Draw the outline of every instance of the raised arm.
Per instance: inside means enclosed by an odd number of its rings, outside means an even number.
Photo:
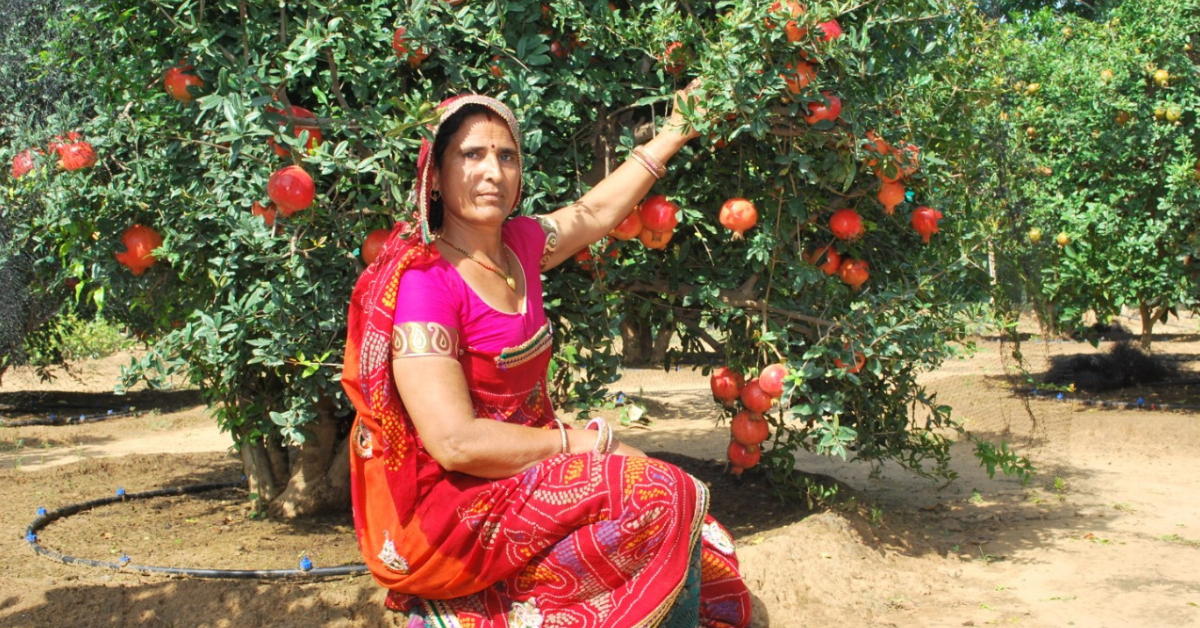
[[[625,218],[636,204],[645,196],[657,179],[649,169],[631,158],[606,177],[575,203],[550,213],[558,232],[558,244],[543,266],[543,270],[554,267],[585,247],[603,238]],[[671,115],[653,139],[641,147],[653,159],[665,165],[688,141],[699,136],[694,130],[686,134],[681,131],[685,123],[678,106],[681,99],[689,96],[690,87],[675,93],[675,103]]]

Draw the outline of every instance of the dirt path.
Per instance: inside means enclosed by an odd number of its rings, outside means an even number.
[[[1097,409],[1064,402],[1034,401],[1037,429],[1028,424],[1021,402],[1002,388],[999,348],[989,344],[977,355],[929,375],[926,380],[976,431],[996,437],[1003,432],[1034,455],[1041,472],[1028,488],[1009,478],[987,479],[964,446],[956,446],[958,481],[943,490],[890,464],[878,470],[807,455],[798,462],[803,469],[835,477],[849,487],[840,497],[856,497],[854,505],[812,516],[781,504],[760,486],[733,483],[718,472],[726,437],[701,375],[690,372],[630,371],[615,389],[652,399],[650,429],[621,429],[622,437],[648,451],[686,457],[714,486],[714,510],[736,526],[741,562],[756,601],[756,626],[873,626],[932,627],[1006,625],[1049,627],[1200,626],[1200,422],[1193,414]],[[39,505],[52,507],[109,494],[115,484],[135,490],[234,476],[239,472],[226,441],[198,406],[181,411],[85,425],[0,429],[0,530],[0,626],[394,626],[396,620],[380,610],[381,593],[366,577],[323,582],[229,582],[151,578],[64,566],[34,557],[18,536]],[[289,568],[302,551],[324,566],[354,560],[352,536],[342,521],[325,522],[311,529],[260,526],[235,494],[100,512],[55,524],[45,533],[48,545],[105,560],[126,551],[151,563]],[[1200,343],[1171,347],[1180,354],[1200,354]]]

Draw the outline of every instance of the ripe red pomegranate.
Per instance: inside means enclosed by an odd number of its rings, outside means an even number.
[[[406,27],[400,26],[395,29],[393,39],[392,46],[397,57],[403,58],[407,56],[409,52],[408,41],[405,36],[406,32]]]
[[[731,423],[731,433],[735,442],[748,447],[756,447],[769,437],[769,425],[762,417],[743,410],[736,415]]]
[[[68,171],[75,171],[93,167],[97,161],[97,157],[93,148],[89,143],[80,139],[77,133],[69,134],[69,138],[76,140],[69,143],[58,143],[57,150],[59,156],[58,167]]]
[[[788,374],[788,369],[784,364],[770,364],[761,371],[758,380],[760,388],[767,394],[773,398],[777,399],[781,397],[783,393],[784,381]]]
[[[906,194],[906,190],[904,185],[897,180],[892,182],[883,182],[878,193],[878,199],[884,207],[884,214],[889,215],[894,214],[895,207],[905,200]]]
[[[865,355],[861,352],[856,350],[853,351],[855,364],[852,368],[848,368],[839,358],[834,357],[834,364],[839,368],[846,369],[851,373],[858,374],[865,365],[866,360]],[[846,350],[850,350],[850,344],[845,345]]]
[[[822,121],[835,121],[840,115],[842,107],[842,100],[831,92],[826,91],[821,93],[828,102],[828,104],[817,102],[808,104],[809,114],[803,117],[810,126]]]
[[[892,148],[894,158],[902,174],[901,177],[908,177],[913,175],[919,168],[919,156],[920,148],[913,144],[905,144]]]
[[[751,412],[758,414],[764,413],[770,410],[775,403],[775,399],[762,390],[757,378],[749,380],[742,389],[740,398],[745,408]]]
[[[943,216],[940,211],[925,206],[921,206],[914,210],[911,220],[911,225],[921,236],[923,243],[929,244],[931,235],[938,232],[938,222]]]
[[[710,386],[714,398],[723,405],[731,408],[735,400],[739,398],[742,388],[745,384],[744,376],[728,367],[719,367],[710,374]]]
[[[651,231],[647,229],[643,229],[638,236],[643,245],[651,249],[661,250],[666,248],[673,236],[675,230],[659,231]]]
[[[171,97],[180,102],[191,102],[195,97],[190,88],[200,89],[204,88],[204,81],[199,77],[185,72],[194,68],[189,65],[168,68],[164,76],[164,88]]]
[[[315,183],[309,174],[301,167],[293,165],[282,168],[271,175],[267,187],[268,195],[285,217],[310,207],[315,197]]]
[[[670,201],[663,195],[654,195],[645,199],[641,205],[640,216],[644,229],[654,232],[664,232],[673,230],[679,223],[677,216],[680,210],[678,205]]]
[[[256,201],[252,204],[251,211],[253,215],[260,216],[263,220],[266,226],[270,227],[275,224],[276,216],[276,211],[274,203],[269,203],[265,208],[260,202]]]
[[[849,285],[855,290],[859,290],[864,283],[869,279],[869,266],[866,261],[849,258],[844,259],[839,267],[838,273],[843,282]]]
[[[824,42],[829,42],[841,37],[844,34],[842,29],[836,19],[826,22],[822,22],[817,25],[822,32],[820,40]]]
[[[833,213],[830,218],[830,229],[834,236],[843,240],[853,240],[862,236],[865,233],[860,215],[855,211],[851,209],[842,209]]]
[[[681,42],[673,41],[668,44],[661,58],[667,72],[676,76],[683,73],[686,69],[686,53]]]
[[[369,266],[377,259],[384,246],[388,241],[391,230],[387,229],[379,229],[371,232],[364,241],[361,248],[361,255],[364,262]]]
[[[34,153],[40,154],[42,152],[37,149],[30,149],[17,154],[12,161],[12,175],[14,179],[19,179],[34,169]]]
[[[639,211],[639,208],[635,207],[610,233],[611,236],[619,240],[626,241],[636,238],[643,228]]]
[[[727,454],[731,464],[731,470],[734,475],[740,475],[744,470],[752,468],[759,463],[761,456],[761,449],[757,446],[748,447],[732,440],[727,450]]]
[[[785,63],[786,72],[779,74],[784,80],[790,92],[794,95],[800,95],[803,91],[816,77],[816,73],[814,67],[809,63],[803,60],[796,60],[798,61]]]
[[[315,124],[308,124],[296,122],[293,129],[293,136],[299,138],[304,131],[308,131],[308,139],[305,146],[306,151],[311,151],[323,141],[323,136],[319,127]],[[305,108],[293,105],[291,107],[292,117],[316,120],[317,116],[313,112]],[[273,139],[267,139],[268,143],[279,157],[286,159],[292,157],[289,148],[279,144]],[[272,107],[267,107],[266,112],[282,115],[283,110]],[[280,122],[280,126],[286,126],[289,122],[285,119]]]
[[[826,275],[833,275],[837,273],[841,262],[841,258],[838,252],[830,245],[824,247],[815,249],[806,254],[805,258],[808,262],[818,266]]]
[[[741,240],[745,231],[755,226],[758,216],[755,206],[749,201],[743,198],[733,198],[726,201],[722,206],[719,213],[719,220],[721,225],[733,232],[732,240]]]
[[[163,245],[163,238],[154,230],[136,223],[124,232],[121,239],[126,248],[126,252],[114,254],[117,261],[130,269],[135,276],[140,276],[150,267],[156,263],[157,259],[151,252]]]
[[[869,131],[865,134],[866,140],[866,144],[863,148],[867,151],[879,155],[886,156],[891,154],[891,146],[873,131]],[[873,168],[877,166],[879,162],[878,158],[874,157],[869,157],[864,161],[867,166]]]

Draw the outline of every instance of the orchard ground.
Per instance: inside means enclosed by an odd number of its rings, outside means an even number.
[[[728,432],[699,372],[628,371],[614,389],[647,401],[651,425],[617,430],[621,437],[649,452],[682,465],[713,488],[713,513],[734,531],[745,576],[755,599],[755,626],[902,626],[1167,627],[1200,625],[1200,424],[1196,413],[1112,409],[1044,399],[1030,401],[1035,427],[1005,373],[1007,350],[993,340],[979,339],[979,352],[922,378],[973,430],[998,439],[1003,433],[1038,465],[1039,473],[1027,487],[1007,478],[988,479],[965,445],[955,446],[957,481],[942,489],[889,463],[873,478],[868,466],[812,456],[800,460],[803,470],[831,477],[839,506],[813,513],[800,504],[783,504],[752,473],[738,481],[724,473],[722,460]],[[186,408],[91,424],[0,429],[0,627],[87,626],[397,626],[400,621],[382,609],[382,592],[367,576],[320,581],[228,581],[147,577],[62,565],[34,556],[21,537],[36,511],[114,494],[118,485],[131,492],[240,477],[240,464],[193,394],[179,392],[139,398],[146,407]],[[302,553],[320,567],[356,562],[357,553],[348,516],[291,524],[255,519],[244,492],[229,491],[105,507],[52,524],[41,536],[45,545],[71,555],[112,561],[127,553],[135,563],[235,569],[295,568]],[[125,357],[116,356],[76,368],[78,377],[63,376],[53,385],[40,384],[29,372],[9,372],[0,391],[0,406],[17,403],[13,391],[44,391],[43,402],[61,398],[87,404],[103,399]],[[1174,357],[1184,377],[1194,377],[1200,352],[1195,320],[1186,318],[1158,328],[1156,352]],[[1023,346],[1033,374],[1042,371],[1051,355],[1098,351],[1081,343],[1031,341]],[[1161,388],[1131,393],[1146,396],[1169,393]]]

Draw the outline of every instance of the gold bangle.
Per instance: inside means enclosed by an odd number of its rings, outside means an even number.
[[[648,149],[642,146],[638,146],[633,150],[642,156],[664,176],[666,175],[667,169],[666,165],[660,160]]]
[[[662,178],[659,174],[644,157],[635,152],[630,155],[630,159],[645,168],[656,180],[660,180]]]
[[[643,163],[659,179],[666,177],[667,171],[665,165],[657,159],[654,155],[644,148],[639,146],[633,149],[632,154],[639,158]]]

